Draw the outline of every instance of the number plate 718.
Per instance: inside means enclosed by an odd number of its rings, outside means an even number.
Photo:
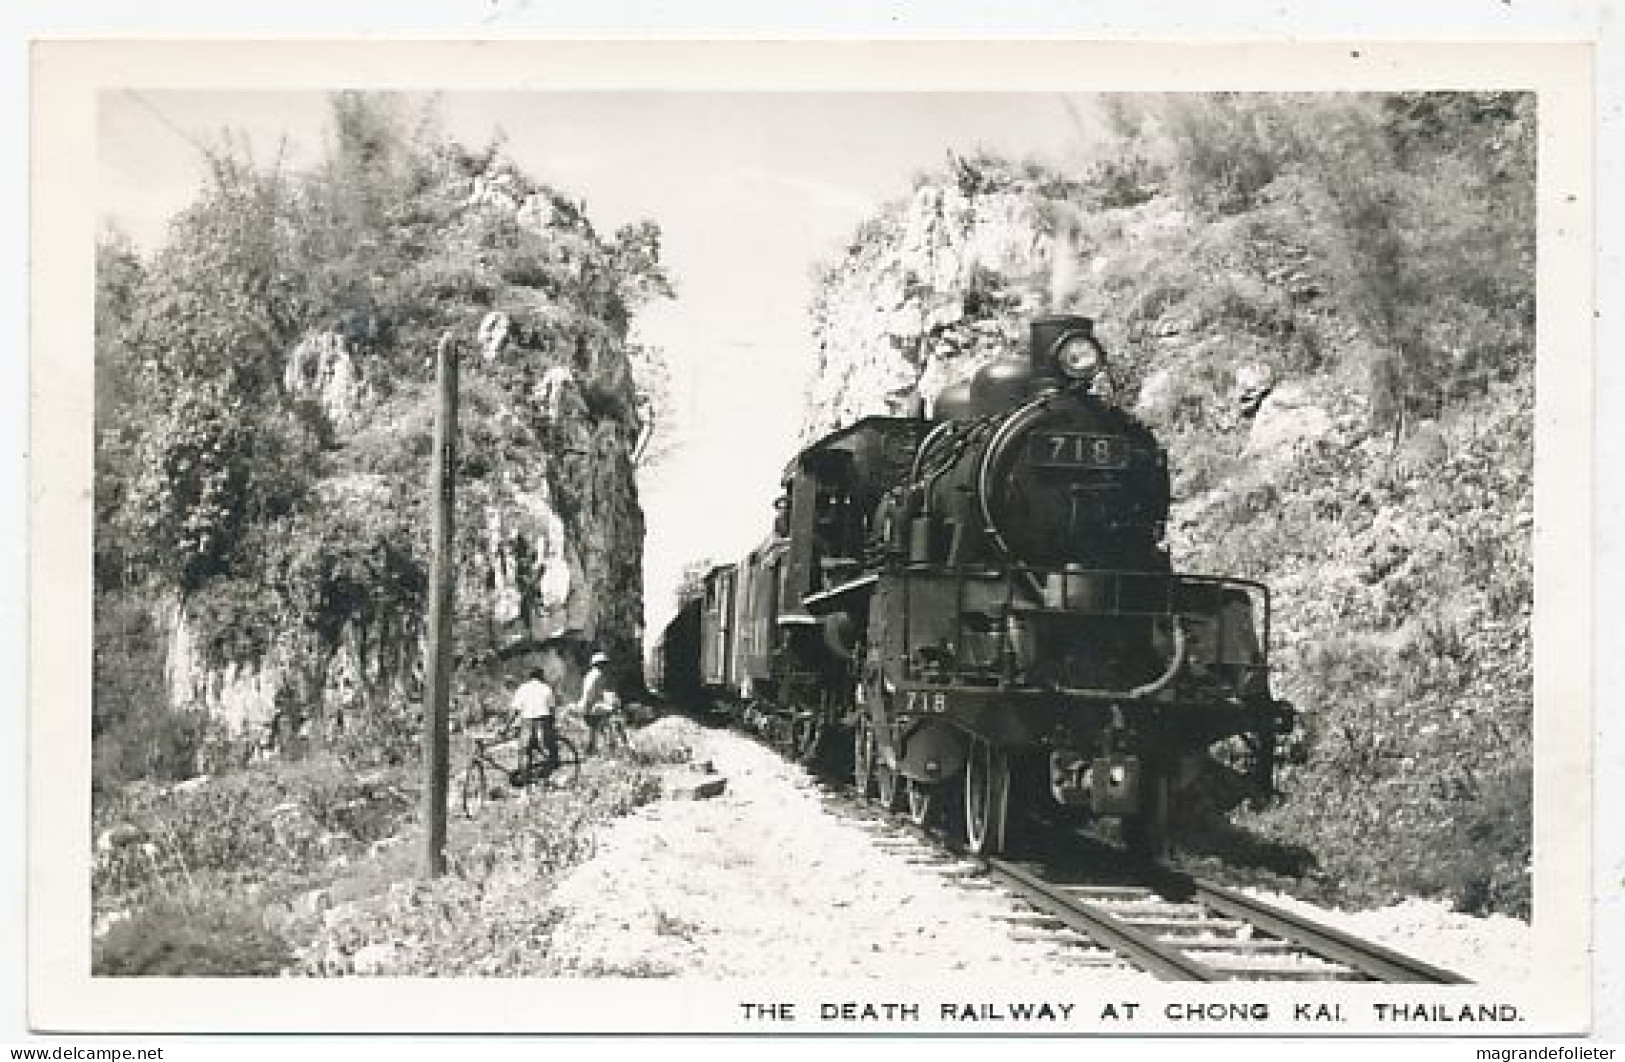
[[[938,714],[946,712],[947,708],[946,694],[940,691],[908,690],[905,697],[904,711],[912,713],[933,713]]]
[[[1029,456],[1033,464],[1043,466],[1094,469],[1123,469],[1129,465],[1129,450],[1126,439],[1120,436],[1100,435],[1065,432],[1040,432],[1031,438]]]

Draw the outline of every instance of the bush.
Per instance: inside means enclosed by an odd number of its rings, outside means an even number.
[[[336,905],[309,940],[300,942],[296,971],[308,975],[557,975],[560,971],[549,968],[550,934],[564,914],[548,897],[554,881],[596,852],[598,832],[604,824],[660,797],[660,780],[654,773],[624,761],[600,761],[574,785],[558,790],[532,790],[526,799],[493,802],[474,821],[454,823],[447,849],[448,874],[436,880],[415,883],[374,881],[370,899]]]
[[[153,851],[145,855],[139,845],[123,845],[97,861],[92,870],[93,892],[100,906],[161,894],[198,876],[213,875],[262,881],[313,874],[329,864],[338,849],[354,850],[392,833],[415,812],[415,796],[383,773],[358,777],[346,765],[326,757],[277,768],[261,767],[217,779],[190,791],[167,791],[142,786],[98,807],[95,824],[100,831],[125,823],[153,839]]]
[[[1439,850],[1427,883],[1450,897],[1459,911],[1479,915],[1502,911],[1526,919],[1532,914],[1531,871],[1533,796],[1531,765],[1527,761],[1513,765],[1483,783],[1451,828],[1450,843]]]
[[[211,741],[216,728],[208,713],[201,709],[170,710],[159,700],[124,718],[117,726],[93,739],[92,785],[96,794],[105,795],[121,784],[134,779],[177,781],[192,778],[200,772],[203,751]]]
[[[1159,194],[1166,173],[1143,155],[1127,155],[1103,160],[1091,166],[1086,176],[1085,194],[1090,203],[1100,209],[1134,207],[1149,201]]]
[[[292,953],[285,940],[264,925],[261,914],[254,906],[217,899],[191,906],[172,900],[161,901],[138,911],[112,928],[94,947],[92,969],[96,976],[275,976],[292,961]]]
[[[182,780],[197,773],[199,752],[207,738],[208,722],[203,712],[169,710],[165,685],[163,634],[154,618],[150,592],[141,590],[99,593],[94,604],[92,679],[93,791],[101,797],[131,779]]]
[[[330,740],[327,748],[344,763],[355,768],[395,767],[416,764],[419,760],[422,748],[421,713],[393,700],[363,712],[345,716],[344,729]]]

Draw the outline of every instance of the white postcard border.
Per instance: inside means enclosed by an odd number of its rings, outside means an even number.
[[[1404,998],[1507,1000],[1531,1017],[1518,1033],[1582,1031],[1590,1011],[1591,839],[1591,775],[1593,562],[1591,50],[1585,45],[1351,43],[1196,45],[1089,44],[1061,42],[787,43],[306,42],[63,42],[37,45],[34,57],[32,335],[30,520],[29,919],[30,1022],[41,1028],[69,1030],[348,1031],[774,1031],[740,1022],[737,1004],[760,997],[875,999],[877,985],[553,982],[124,980],[89,977],[89,659],[93,209],[96,93],[102,89],[304,89],[868,91],[1344,90],[1530,88],[1541,93],[1541,145],[1536,503],[1536,924],[1539,948],[1527,985],[1406,991]],[[1287,990],[1253,985],[1205,991],[1203,998],[1285,999]],[[946,982],[898,990],[928,1003],[976,989]],[[929,1029],[879,1029],[835,1022],[784,1032],[923,1032]],[[1316,998],[1360,999],[1363,988],[1315,989]],[[1196,1032],[1163,1022],[1120,1032]],[[1201,1032],[1262,1032],[1242,1025]],[[1072,993],[1082,1005],[1103,990]]]

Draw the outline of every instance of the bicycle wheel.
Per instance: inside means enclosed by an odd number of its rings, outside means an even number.
[[[605,753],[624,753],[629,749],[630,745],[628,734],[624,724],[619,718],[610,718],[603,723],[600,735],[600,746]]]
[[[560,734],[557,742],[558,752],[558,764],[547,776],[549,783],[555,786],[563,786],[572,784],[579,778],[581,757],[574,743]]]
[[[460,792],[460,806],[465,817],[474,818],[486,802],[489,795],[484,765],[478,760],[472,760],[466,768],[461,781]]]

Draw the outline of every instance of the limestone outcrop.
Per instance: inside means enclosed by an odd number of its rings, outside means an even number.
[[[643,429],[622,320],[595,320],[589,284],[589,296],[521,301],[473,317],[460,342],[463,364],[455,595],[460,676],[483,667],[489,678],[542,654],[568,689],[588,648],[603,648],[625,663],[640,659],[642,523],[632,456]],[[412,567],[397,558],[367,556],[368,586],[335,585],[336,576],[304,573],[330,599],[320,620],[264,632],[265,651],[253,659],[220,661],[205,651],[192,603],[177,597],[157,606],[169,640],[165,681],[173,706],[203,705],[238,733],[266,730],[277,716],[344,727],[344,720],[379,711],[412,712],[420,695],[423,644],[421,586],[381,591],[376,583],[412,577]],[[392,528],[426,558],[426,523],[428,400],[402,406],[400,393],[423,382],[399,379],[400,365],[375,356],[366,338],[334,328],[310,332],[288,352],[281,382],[287,397],[305,402],[321,419],[338,467],[317,483],[315,500],[328,530],[356,528],[356,542],[373,543],[377,528]],[[454,183],[445,193],[462,208],[446,239],[453,245],[474,246],[493,225],[518,225],[549,256],[545,267],[564,278],[587,276],[604,247],[574,207],[498,160],[485,173]],[[354,471],[346,456],[355,446],[421,454],[401,462],[406,478]]]

